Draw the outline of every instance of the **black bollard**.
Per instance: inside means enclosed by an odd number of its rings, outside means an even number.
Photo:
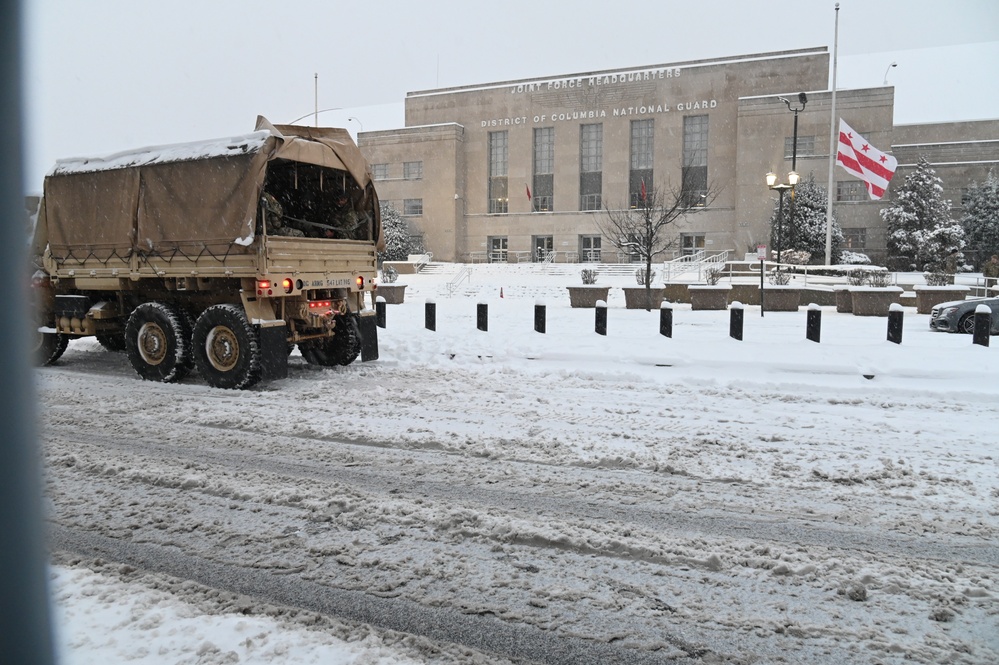
[[[819,343],[821,335],[821,310],[818,305],[810,304],[807,312],[806,331],[806,338],[810,341]]]
[[[667,302],[662,302],[660,310],[660,334],[671,339],[673,325],[672,306]]]
[[[477,308],[477,328],[481,331],[488,331],[488,305],[485,303],[478,303]]]
[[[427,330],[436,331],[436,304],[431,300],[427,300],[425,307],[425,326]]]
[[[730,337],[737,340],[743,341],[744,314],[743,305],[739,301],[734,301],[730,307]]]
[[[384,329],[386,326],[386,302],[383,296],[378,296],[375,304],[376,316],[376,322],[377,326]]]
[[[534,317],[534,329],[536,332],[544,334],[546,331],[546,307],[543,303],[539,302],[535,304]]]
[[[902,340],[903,322],[903,311],[900,305],[894,303],[890,306],[888,318],[887,341],[897,344],[901,344]]]
[[[990,343],[991,309],[985,305],[978,305],[975,312],[974,317],[973,344],[988,347]]]
[[[597,334],[606,336],[607,332],[607,304],[600,300],[595,307],[595,331]]]

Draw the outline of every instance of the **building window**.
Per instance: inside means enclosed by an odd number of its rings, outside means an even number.
[[[488,141],[488,213],[508,213],[508,131],[503,131],[489,132]]]
[[[868,199],[867,191],[863,182],[858,180],[851,181],[837,181],[836,186],[836,202],[855,202],[864,201]]]
[[[864,251],[866,248],[867,229],[863,227],[856,227],[852,228],[842,228],[843,242],[841,245],[841,249],[853,251]]]
[[[654,126],[652,118],[644,120],[636,120],[631,122],[631,150],[629,183],[630,207],[634,208],[642,206],[649,189],[653,187],[653,160]]]
[[[388,179],[388,164],[372,164],[372,176],[374,180],[384,180]]]
[[[403,214],[409,216],[419,216],[423,214],[423,203],[422,199],[404,199]]]
[[[580,126],[580,211],[600,210],[602,205],[602,149],[603,139],[602,124],[585,124]]]
[[[959,199],[960,203],[959,208],[962,209],[967,207],[971,199],[970,188],[965,187],[958,190],[960,195]]]
[[[501,237],[488,237],[489,255],[489,262],[507,262],[508,239],[505,235]]]
[[[815,136],[802,136],[800,134],[797,138],[797,156],[813,156],[816,154],[815,149]],[[784,152],[786,159],[791,159],[793,155],[794,136],[785,137]]]
[[[705,234],[701,233],[681,233],[681,254],[684,256],[691,255],[703,250],[705,246]]]
[[[708,115],[684,116],[683,121],[683,145],[681,187],[681,195],[683,204],[688,207],[701,206],[706,204],[707,188],[708,124]]]
[[[597,235],[584,235],[580,237],[580,257],[583,262],[601,262],[601,236]]]
[[[532,205],[533,210],[538,212],[553,211],[554,141],[554,127],[534,128],[533,137],[534,142],[533,161],[533,182]]]
[[[423,161],[412,161],[410,162],[404,162],[403,169],[404,179],[409,180],[420,180],[423,176]]]

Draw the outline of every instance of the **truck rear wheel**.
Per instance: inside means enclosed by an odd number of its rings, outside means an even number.
[[[131,364],[139,376],[147,380],[167,382],[175,382],[187,375],[189,370],[190,342],[189,332],[184,325],[181,315],[171,306],[157,302],[148,302],[140,305],[132,311],[125,329],[125,350]]]
[[[323,366],[345,366],[351,364],[359,355],[361,351],[360,336],[356,317],[352,315],[336,317],[335,336],[332,338],[303,342],[299,344],[302,355],[308,363]]]
[[[196,367],[210,386],[226,389],[243,389],[251,387],[260,380],[262,372],[260,348],[256,331],[239,307],[229,304],[211,306],[203,312],[194,326],[193,343]]]
[[[53,363],[61,357],[68,346],[69,338],[61,333],[49,333],[35,332],[36,337],[34,341],[33,356],[35,363],[40,366],[49,365]]]

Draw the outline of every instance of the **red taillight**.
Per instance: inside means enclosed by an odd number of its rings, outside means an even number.
[[[286,294],[290,294],[293,289],[293,280],[289,278],[285,278],[282,282],[282,286]]]
[[[257,285],[258,290],[265,290],[271,287],[271,282],[268,280],[258,280]]]
[[[309,309],[316,309],[331,308],[333,302],[329,301],[309,301]]]

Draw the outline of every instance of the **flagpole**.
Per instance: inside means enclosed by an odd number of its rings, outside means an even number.
[[[832,257],[832,210],[834,194],[833,190],[834,182],[834,173],[838,139],[838,133],[836,111],[837,66],[838,44],[838,24],[839,4],[838,1],[835,5],[835,17],[831,103],[830,142],[828,176],[826,222],[826,241],[825,264],[830,266]]]

